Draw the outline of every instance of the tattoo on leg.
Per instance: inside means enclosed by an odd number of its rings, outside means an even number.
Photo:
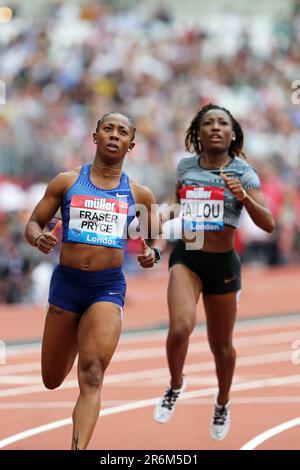
[[[53,305],[50,305],[49,308],[49,313],[52,314],[62,315],[64,312],[64,310],[63,309]]]

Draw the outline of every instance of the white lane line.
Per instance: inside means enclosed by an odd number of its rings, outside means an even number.
[[[17,396],[21,395],[35,393],[48,392],[51,390],[46,389],[42,383],[41,384],[19,387],[12,387],[7,389],[1,390],[0,391],[0,398],[12,396]],[[77,379],[73,379],[75,380],[67,380],[61,385],[60,390],[63,389],[70,389],[78,387],[78,383]]]
[[[32,401],[34,402],[9,402],[5,403],[1,402],[0,405],[0,410],[23,409],[48,408],[67,408],[71,407],[74,408],[75,404],[74,405],[74,401],[50,402],[38,402]]]
[[[246,318],[240,320],[238,319],[235,326],[236,333],[251,332],[249,331],[273,330],[293,327],[293,325],[299,327],[300,314],[288,317],[283,315],[278,317],[274,316],[270,318],[266,317],[266,318],[261,317],[256,319]],[[167,327],[163,328],[165,329],[159,330],[125,333],[121,335],[120,342],[122,344],[141,342],[150,336],[153,341],[166,338],[167,331]],[[206,335],[206,324],[202,324],[196,327],[193,334],[202,334]]]
[[[34,409],[39,408],[44,409],[69,408],[74,408],[75,402],[73,401],[65,401],[43,402],[38,402],[35,401],[31,402],[12,402],[0,403],[0,409],[4,410],[19,409]],[[128,403],[128,400],[101,400],[102,407],[106,407],[110,406],[123,404]],[[130,400],[133,402],[134,400]]]
[[[27,372],[31,372],[39,370],[40,372],[41,368],[41,364],[39,360],[34,362],[29,362],[11,365],[3,365],[0,369],[0,376],[3,372],[3,374],[7,374]]]
[[[262,332],[267,329],[266,333],[275,330],[272,334],[276,334],[276,330],[282,331],[284,329],[289,329],[283,333],[288,333],[293,331],[292,328],[299,328],[299,324],[300,314],[297,318],[293,318],[292,321],[286,321],[287,319],[280,323],[273,319],[270,319],[262,324],[259,320],[257,323],[252,321],[248,325],[248,322],[242,323],[237,322],[235,326],[235,333],[236,335],[240,334],[242,339],[244,332],[249,333]],[[163,330],[153,331],[146,332],[148,331],[127,334],[123,336],[121,336],[119,344],[122,346],[126,346],[132,344],[139,343],[143,344],[144,341],[148,339],[152,342],[166,340],[168,328],[164,328]],[[192,337],[196,337],[207,338],[206,324],[196,327],[193,332]]]
[[[248,332],[252,331],[273,330],[285,328],[290,328],[295,324],[298,328],[299,324],[299,319],[300,315],[286,318],[284,316],[278,318],[274,317],[270,318],[254,320],[250,318],[246,319],[242,322],[237,321],[235,328],[236,333],[247,331]],[[160,341],[166,338],[167,332],[167,328],[161,330],[157,330],[137,332],[125,333],[120,337],[120,345],[126,345],[129,343],[143,342],[145,340]],[[6,349],[7,357],[11,357],[21,355],[23,356],[33,354],[40,351],[41,347],[41,342],[35,343],[24,345],[24,344],[12,346],[7,345]],[[192,336],[206,336],[206,332],[205,325],[197,326]]]
[[[236,338],[234,342],[236,348],[240,349],[259,345],[263,346],[290,343],[297,338],[300,338],[300,330],[273,334],[259,335]],[[159,357],[165,357],[165,347],[159,347],[157,348],[147,348],[135,349],[128,351],[117,351],[114,356],[112,362],[118,362],[148,358]],[[9,374],[17,372],[28,372],[40,370],[40,362],[32,362],[30,363],[24,363],[13,365],[5,365],[0,368],[0,374]],[[194,354],[202,352],[209,352],[209,347],[206,339],[201,343],[191,343],[189,349],[189,354]]]
[[[285,422],[266,431],[249,441],[243,446],[239,449],[242,450],[253,450],[266,441],[271,438],[287,430],[300,425],[300,417],[298,417],[291,420]]]
[[[31,383],[32,384],[36,383],[40,384],[41,382],[41,375],[37,376],[31,375],[27,376],[7,375],[1,375],[0,378],[0,384],[27,384]]]
[[[259,396],[255,397],[251,396],[247,397],[236,396],[232,398],[231,402],[235,405],[242,404],[256,405],[277,404],[296,404],[300,403],[300,397],[295,395],[290,396]],[[198,399],[194,399],[189,402],[187,401],[182,404],[187,405],[204,405],[211,404],[211,398],[204,399],[206,398],[200,398]]]
[[[255,346],[261,346],[291,343],[296,339],[300,339],[300,330],[294,331],[274,334],[259,335],[236,338],[234,341],[234,346],[239,349]],[[145,348],[116,352],[112,362],[119,362],[129,360],[141,360],[145,358],[164,357],[165,355],[165,347],[153,347],[151,348]],[[210,351],[209,345],[206,339],[199,343],[191,343],[189,346],[189,354],[193,354]]]
[[[37,342],[36,344],[36,342],[28,344],[28,345],[24,344],[16,345],[7,345],[6,349],[7,357],[8,358],[14,357],[17,356],[21,356],[23,357],[27,355],[33,355],[40,352],[41,348],[41,341]]]
[[[278,404],[296,404],[300,403],[300,397],[293,395],[295,396],[267,396],[235,397],[231,400],[234,405],[243,404],[255,405]],[[38,408],[45,409],[74,408],[74,401],[63,401],[41,402],[31,401],[33,402],[4,402],[0,403],[0,410],[25,409],[34,409]],[[196,398],[184,401],[180,405],[188,406],[211,405],[211,398]],[[130,402],[134,402],[134,400],[101,400],[102,408],[123,404]]]
[[[158,368],[149,370],[108,375],[104,379],[104,386],[117,383],[145,379],[151,379],[159,377],[165,377],[168,381],[169,373],[167,368]],[[287,362],[290,358],[290,352],[284,352],[279,352],[253,356],[240,357],[237,362],[237,368],[270,363],[274,363]],[[34,393],[49,392],[42,384],[40,384],[21,387],[17,387],[0,390],[0,398]],[[216,369],[213,360],[205,363],[200,363],[190,364],[185,366],[185,372],[190,373],[208,371]],[[77,379],[72,380],[66,380],[59,388],[59,390],[65,389],[78,388],[78,383]]]
[[[0,448],[3,448],[14,443],[33,436],[69,425],[72,423],[72,418],[66,418],[64,419],[48,423],[44,425],[29,429],[0,440]],[[292,376],[285,376],[272,379],[258,380],[241,384],[236,384],[232,386],[232,391],[246,390],[269,387],[298,383],[300,379],[300,375],[294,375]],[[119,413],[143,408],[155,405],[161,397],[156,397],[145,400],[142,400],[101,410],[100,415],[101,417]],[[199,397],[214,395],[216,389],[215,387],[206,389],[190,391],[191,392],[185,392],[180,396],[179,400],[184,400]]]
[[[217,378],[215,374],[212,374],[199,377],[197,376],[188,375],[188,380],[189,386],[193,387],[208,386],[217,386]],[[152,377],[147,376],[147,380],[143,379],[138,381],[135,386],[140,388],[159,387],[165,388],[168,383],[168,378],[166,378],[166,375],[157,377],[153,375]],[[234,383],[246,382],[246,380],[252,380],[253,378],[257,378],[257,376],[247,375],[241,376],[235,375],[234,379]],[[132,383],[130,381],[123,383],[119,383],[118,385],[124,388],[132,388]]]

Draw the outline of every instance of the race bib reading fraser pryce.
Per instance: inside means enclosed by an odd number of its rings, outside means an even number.
[[[219,231],[224,229],[224,188],[212,187],[204,187],[186,186],[179,190],[179,194],[181,202],[181,214],[183,226],[183,230],[187,232],[208,231]]]
[[[122,248],[120,241],[123,237],[124,230],[127,219],[128,209],[128,203],[124,201],[104,197],[100,197],[77,195],[71,197],[70,210],[70,217],[68,231],[68,241],[87,244],[107,246],[118,248]]]

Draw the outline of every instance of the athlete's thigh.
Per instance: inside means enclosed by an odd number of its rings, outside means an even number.
[[[104,369],[107,367],[117,346],[121,331],[122,323],[122,310],[120,306],[111,302],[102,301],[93,304],[89,307],[82,317],[80,321],[78,333],[79,357],[79,362],[81,367],[88,367],[93,361],[99,361]]]
[[[168,288],[168,301],[170,321],[171,327],[173,323],[177,324],[179,322],[188,320],[195,323],[196,319],[196,308],[199,297],[203,287],[200,278],[195,273],[185,266],[181,264],[176,264],[171,267]]]
[[[63,379],[65,375],[69,372],[74,362],[77,352],[77,334],[80,315],[66,311],[53,305],[49,305],[48,311],[46,316],[42,344],[42,370],[43,376],[49,376],[49,374]]]
[[[220,295],[211,295],[203,294],[203,300],[207,322],[207,330],[210,343],[221,345],[225,345],[231,342],[236,316],[238,300],[238,292],[231,293]]]

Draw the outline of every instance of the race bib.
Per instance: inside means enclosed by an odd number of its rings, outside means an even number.
[[[219,231],[224,229],[224,188],[210,187],[202,187],[186,186],[179,190],[179,194],[181,202],[181,215],[184,232],[210,231]]]
[[[70,210],[70,217],[68,231],[68,241],[87,244],[107,246],[118,248],[122,248],[121,240],[123,237],[128,211],[128,203],[110,198],[76,195],[71,197]]]

